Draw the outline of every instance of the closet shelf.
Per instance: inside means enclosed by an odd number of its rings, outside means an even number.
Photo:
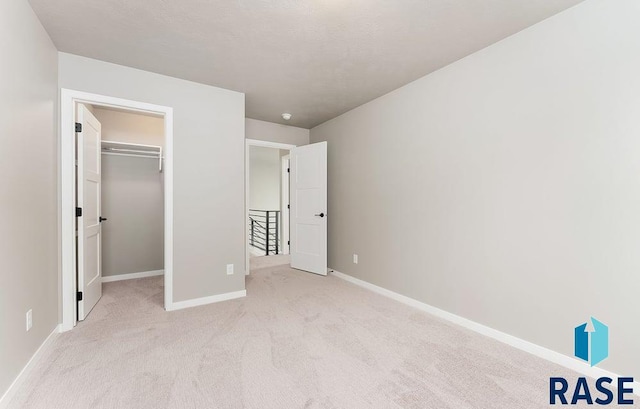
[[[102,154],[136,157],[140,157],[158,159],[159,161],[159,171],[162,172],[162,166],[163,154],[161,146],[138,144],[103,140],[101,143],[101,150]]]

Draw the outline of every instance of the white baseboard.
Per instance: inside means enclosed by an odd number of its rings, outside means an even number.
[[[220,302],[244,297],[246,296],[246,290],[242,290],[240,291],[232,292],[211,296],[188,300],[183,301],[175,302],[167,308],[167,311],[172,311],[199,306]]]
[[[52,342],[58,335],[60,331],[60,325],[57,325],[47,337],[33,355],[0,399],[0,409],[4,409],[13,398],[16,392],[22,384],[38,361],[40,359],[43,352]]]
[[[592,367],[579,360],[494,329],[419,301],[340,272],[329,269],[330,274],[349,282],[402,303],[413,307],[466,328],[536,356],[592,378],[606,377],[619,378],[618,374],[596,367]],[[633,382],[634,394],[640,396],[640,381]]]
[[[143,278],[164,275],[164,270],[154,270],[150,271],[140,272],[134,273],[122,274],[110,276],[102,276],[102,283],[111,282]]]

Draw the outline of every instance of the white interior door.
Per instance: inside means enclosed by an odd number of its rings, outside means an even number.
[[[78,219],[78,270],[77,283],[78,291],[81,295],[78,302],[78,320],[84,320],[100,298],[102,294],[101,259],[101,125],[85,105],[79,104],[77,112],[77,123],[81,124],[81,132],[77,132],[77,191],[77,207],[81,208],[82,213]]]
[[[327,275],[327,142],[321,142],[292,149],[290,155],[290,200],[291,204],[290,215],[290,240],[291,267],[298,269],[322,275]]]

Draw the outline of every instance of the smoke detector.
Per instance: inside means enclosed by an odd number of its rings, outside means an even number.
[[[282,116],[283,119],[287,121],[291,119],[292,115],[289,113],[283,113]]]

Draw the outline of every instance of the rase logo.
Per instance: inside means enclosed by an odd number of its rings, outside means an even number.
[[[588,323],[584,323],[576,327],[574,331],[574,355],[578,358],[590,363],[592,367],[601,362],[608,357],[609,334],[607,326],[591,316],[592,328],[588,328]]]
[[[616,385],[612,386],[614,379],[607,377],[598,378],[595,382],[596,398],[593,398],[589,385],[585,377],[579,377],[572,393],[568,393],[569,383],[564,377],[550,377],[550,404],[554,406],[558,402],[564,405],[570,404],[575,406],[580,400],[589,404],[608,405],[614,402],[614,394],[613,387],[617,388],[617,405],[633,405],[633,399],[626,397],[633,392],[633,388],[626,384],[632,384],[634,380],[632,377],[621,377],[616,380]],[[609,354],[609,330],[607,325],[592,317],[590,321],[575,327],[574,332],[574,356],[588,363],[593,367],[607,358]]]

